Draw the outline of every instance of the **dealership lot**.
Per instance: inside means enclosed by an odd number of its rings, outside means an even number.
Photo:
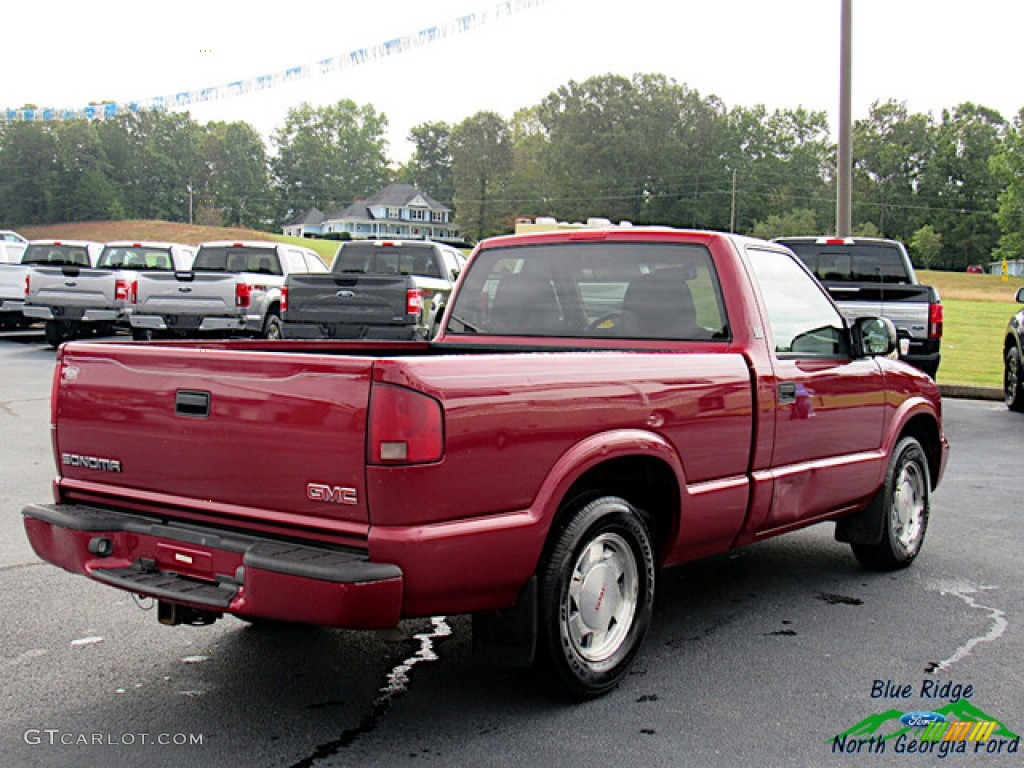
[[[997,403],[947,399],[944,410],[952,451],[945,481],[933,498],[932,521],[923,554],[909,571],[881,575],[863,571],[827,525],[671,571],[662,579],[651,632],[634,672],[610,696],[585,704],[565,704],[532,674],[483,666],[472,659],[468,618],[453,617],[407,622],[398,633],[364,633],[295,628],[258,630],[230,617],[210,627],[161,627],[150,605],[41,563],[27,545],[19,512],[27,502],[47,501],[53,468],[48,430],[49,383],[54,354],[38,331],[0,334],[0,490],[4,504],[0,535],[0,605],[5,704],[0,731],[0,764],[5,765],[301,765],[561,765],[571,761],[650,766],[884,764],[932,765],[937,754],[899,753],[893,739],[882,757],[847,740],[839,755],[833,737],[887,710],[936,710],[956,695],[1017,734],[1024,730],[1020,697],[1024,638],[1018,625],[1024,602],[1019,566],[1022,416]],[[967,745],[955,764],[1020,765],[1020,754]]]

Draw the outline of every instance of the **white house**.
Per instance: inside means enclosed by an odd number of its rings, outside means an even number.
[[[454,225],[453,211],[410,184],[391,184],[379,192],[336,212],[325,214],[313,209],[302,214],[283,228],[284,234],[300,236],[321,236],[333,233],[347,232],[355,239],[397,238],[448,241],[461,239],[461,235]]]

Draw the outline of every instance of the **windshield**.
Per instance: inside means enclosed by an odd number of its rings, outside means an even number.
[[[193,271],[219,271],[235,273],[247,272],[260,274],[277,275],[283,274],[275,247],[221,246],[201,246],[196,256],[193,266]]]
[[[339,249],[332,266],[332,272],[413,275],[438,278],[442,276],[441,267],[436,257],[434,244],[426,243],[382,243],[368,241],[344,243]]]
[[[76,266],[87,267],[91,266],[87,247],[82,245],[60,244],[31,244],[27,247],[22,260],[22,264],[31,264],[61,266]]]
[[[896,243],[881,243],[830,244],[779,240],[795,253],[820,280],[830,282],[862,282],[911,283],[902,249]]]
[[[458,294],[447,330],[448,335],[483,333],[492,335],[679,340],[728,340],[729,331],[717,275],[709,252],[702,245],[669,243],[603,242],[581,243],[563,242],[479,250]]]
[[[98,268],[129,269],[144,271],[173,271],[174,266],[169,249],[137,246],[127,247],[106,246],[103,251],[97,263]]]

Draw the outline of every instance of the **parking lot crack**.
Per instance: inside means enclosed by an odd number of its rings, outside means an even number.
[[[432,617],[432,630],[414,635],[413,639],[419,641],[419,646],[416,652],[391,670],[386,677],[386,683],[382,687],[370,710],[355,727],[349,729],[336,739],[316,747],[312,755],[294,764],[291,768],[311,768],[320,760],[331,757],[341,750],[351,745],[360,737],[373,731],[381,718],[388,710],[395,699],[408,691],[409,675],[413,667],[424,661],[433,661],[438,659],[434,646],[434,641],[452,635],[452,630],[445,617]]]
[[[946,584],[939,587],[941,595],[953,595],[967,604],[970,608],[987,612],[990,622],[988,631],[982,634],[971,638],[957,648],[951,656],[944,660],[933,664],[929,664],[925,671],[933,674],[946,670],[958,662],[970,655],[979,644],[997,640],[1004,633],[1008,626],[1005,612],[998,608],[982,604],[974,597],[980,592],[998,589],[992,586],[982,586],[976,587],[960,584]]]

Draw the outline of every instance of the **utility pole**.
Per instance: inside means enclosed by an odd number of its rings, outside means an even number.
[[[736,203],[736,189],[737,173],[735,168],[732,173],[731,203],[730,222],[730,232],[735,233]]]
[[[193,224],[193,191],[192,180],[191,175],[188,179],[188,183],[187,187],[189,196],[189,211],[188,222],[190,225]]]
[[[836,235],[840,237],[850,237],[852,229],[851,201],[852,191],[852,139],[851,116],[851,69],[852,49],[851,40],[852,0],[841,0],[840,59],[840,94],[839,105],[837,191]]]

